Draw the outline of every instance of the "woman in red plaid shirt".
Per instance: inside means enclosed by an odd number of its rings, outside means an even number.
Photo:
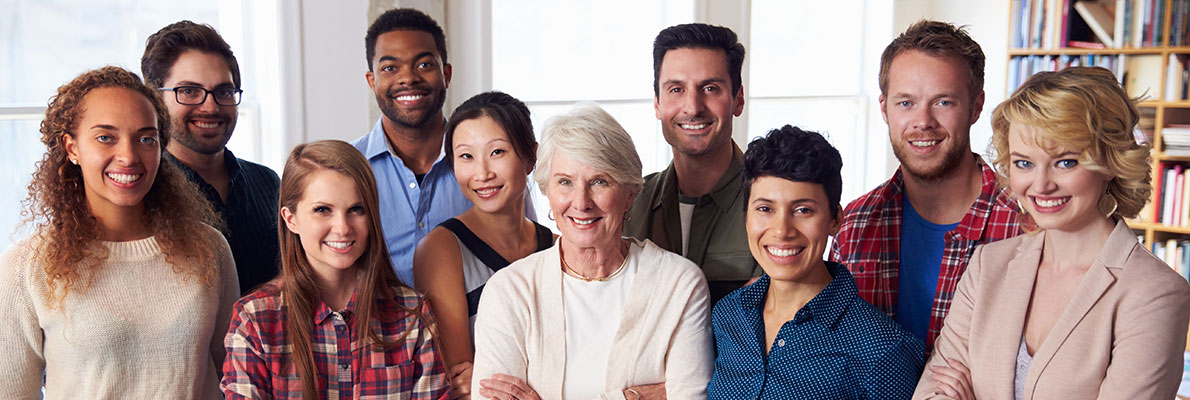
[[[397,280],[390,263],[379,220],[377,187],[367,160],[349,144],[339,141],[322,141],[296,146],[287,160],[280,187],[280,230],[282,275],[236,302],[225,344],[227,350],[222,387],[227,399],[365,398],[444,399],[448,389],[443,364],[434,346],[429,309],[420,294]]]

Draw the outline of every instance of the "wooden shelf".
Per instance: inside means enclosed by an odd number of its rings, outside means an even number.
[[[1190,227],[1176,227],[1147,221],[1131,220],[1126,221],[1130,228],[1137,230],[1150,230],[1156,232],[1179,234],[1190,234]]]
[[[1119,54],[1128,55],[1157,55],[1162,54],[1172,48],[1156,47],[1150,48],[1117,48],[1095,49],[1073,48],[1043,49],[1008,49],[1008,56],[1055,55],[1115,55]],[[1190,52],[1189,48],[1186,52]]]

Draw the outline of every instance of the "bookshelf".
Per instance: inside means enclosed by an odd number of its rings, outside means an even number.
[[[1166,262],[1185,277],[1190,276],[1190,0],[1010,0],[1008,66],[1008,95],[1033,73],[1055,70],[1071,66],[1101,66],[1113,71],[1131,96],[1143,98],[1139,105],[1142,116],[1137,137],[1152,144],[1153,196],[1138,218],[1127,222],[1148,249],[1159,256],[1168,251]]]

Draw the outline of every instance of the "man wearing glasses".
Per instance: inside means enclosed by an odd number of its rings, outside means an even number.
[[[140,66],[146,83],[160,90],[171,116],[171,137],[164,158],[180,168],[187,177],[198,186],[225,224],[224,233],[230,245],[237,268],[241,292],[245,293],[276,276],[278,272],[279,254],[277,234],[279,176],[268,167],[236,158],[225,146],[231,136],[237,121],[237,110],[242,94],[238,63],[229,46],[212,27],[184,20],[166,26],[148,38]]]

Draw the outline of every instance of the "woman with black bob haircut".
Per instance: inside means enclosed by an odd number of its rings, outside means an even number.
[[[716,304],[712,316],[717,352],[714,374],[707,388],[710,399],[764,398],[903,399],[911,397],[924,360],[922,342],[858,296],[855,284],[845,265],[822,260],[829,238],[840,228],[841,156],[820,134],[785,125],[750,143],[744,157],[745,220],[750,253],[766,273],[755,282],[731,293]]]

